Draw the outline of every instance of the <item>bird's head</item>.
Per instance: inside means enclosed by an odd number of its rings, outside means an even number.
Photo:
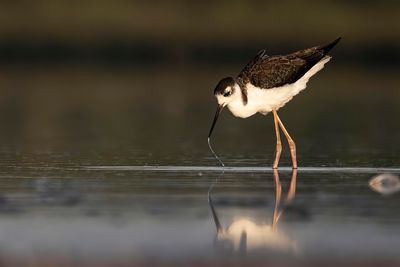
[[[218,105],[216,113],[209,133],[208,137],[210,137],[219,115],[224,107],[234,100],[235,97],[237,92],[237,85],[233,77],[226,77],[219,81],[215,89],[214,90],[214,94],[217,99]]]
[[[235,80],[231,77],[228,77],[221,79],[214,90],[214,94],[217,99],[218,103],[218,105],[222,105],[224,106],[226,105],[233,100],[233,96],[234,96],[236,91]]]

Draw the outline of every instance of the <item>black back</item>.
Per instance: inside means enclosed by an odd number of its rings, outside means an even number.
[[[250,83],[259,88],[266,89],[282,86],[286,84],[290,84],[295,82],[299,79],[309,70],[322,59],[326,56],[329,51],[339,42],[341,38],[339,38],[329,44],[324,46],[317,46],[299,51],[286,55],[266,56],[265,50],[261,50],[244,68],[237,76],[236,81],[242,89],[242,93],[247,94],[244,90],[246,84]]]

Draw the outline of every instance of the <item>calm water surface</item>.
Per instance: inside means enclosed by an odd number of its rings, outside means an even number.
[[[211,93],[216,79],[230,69],[179,69],[156,71],[85,69],[21,69],[2,69],[0,117],[2,123],[0,160],[0,259],[3,266],[148,266],[157,265],[234,266],[243,263],[253,266],[265,263],[293,266],[325,263],[399,265],[400,229],[400,193],[383,195],[371,189],[369,183],[371,178],[384,172],[400,175],[399,109],[400,83],[395,70],[373,70],[331,65],[319,78],[311,81],[310,87],[279,113],[297,142],[300,169],[296,174],[284,167],[276,174],[269,169],[273,161],[274,139],[272,117],[255,116],[247,120],[235,119],[225,111],[216,127],[212,142],[216,151],[229,168],[240,166],[246,169],[227,169],[224,174],[208,150],[206,139],[215,106]],[[282,157],[281,166],[290,166],[286,147]],[[154,168],[148,166],[167,166]]]
[[[275,173],[268,169],[249,168],[243,171],[229,170],[223,172],[213,169],[174,168],[157,170],[147,168],[131,170],[127,167],[98,167],[15,166],[11,169],[3,170],[0,180],[2,190],[0,209],[0,244],[3,262],[10,265],[44,262],[56,262],[59,266],[70,265],[113,264],[123,266],[131,264],[171,264],[229,265],[232,260],[251,263],[280,263],[284,265],[306,264],[322,262],[363,263],[371,262],[397,265],[400,261],[398,250],[400,238],[399,194],[385,196],[373,191],[369,186],[369,180],[376,174],[375,170],[363,169],[346,171],[301,169],[294,173],[285,168]],[[391,170],[395,174],[400,174],[399,170]]]

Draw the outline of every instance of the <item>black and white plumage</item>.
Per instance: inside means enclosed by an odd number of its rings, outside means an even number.
[[[280,146],[279,127],[284,132],[291,147],[291,151],[293,163],[293,168],[297,167],[295,156],[295,144],[284,127],[276,112],[288,102],[296,95],[306,88],[307,83],[311,77],[321,70],[324,66],[331,58],[327,53],[340,41],[341,37],[326,45],[318,46],[305,49],[285,55],[280,55],[268,56],[265,50],[261,50],[243,69],[236,78],[228,77],[220,80],[215,89],[214,94],[218,102],[218,107],[208,137],[210,137],[216,122],[220,113],[225,106],[237,117],[248,118],[256,113],[260,113],[265,115],[270,112],[274,112],[275,126],[277,130],[277,156],[274,165],[274,169],[279,161],[280,151]]]
[[[219,104],[223,104],[227,106],[234,115],[238,117],[248,117],[258,112],[266,114],[274,109],[278,110],[296,95],[305,88],[309,78],[321,70],[324,66],[331,58],[327,53],[341,40],[339,38],[329,44],[324,46],[317,46],[299,51],[286,55],[282,55],[268,56],[263,49],[248,63],[235,79],[230,77],[222,79],[215,88],[214,94],[217,98]]]

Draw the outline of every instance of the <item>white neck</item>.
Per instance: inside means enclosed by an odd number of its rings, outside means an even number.
[[[233,114],[234,116],[239,117],[245,118],[250,116],[254,114],[258,111],[258,108],[254,107],[251,103],[244,104],[241,90],[240,86],[237,84],[235,84],[234,89],[235,87],[235,91],[233,95],[231,96],[227,105],[229,109]]]

